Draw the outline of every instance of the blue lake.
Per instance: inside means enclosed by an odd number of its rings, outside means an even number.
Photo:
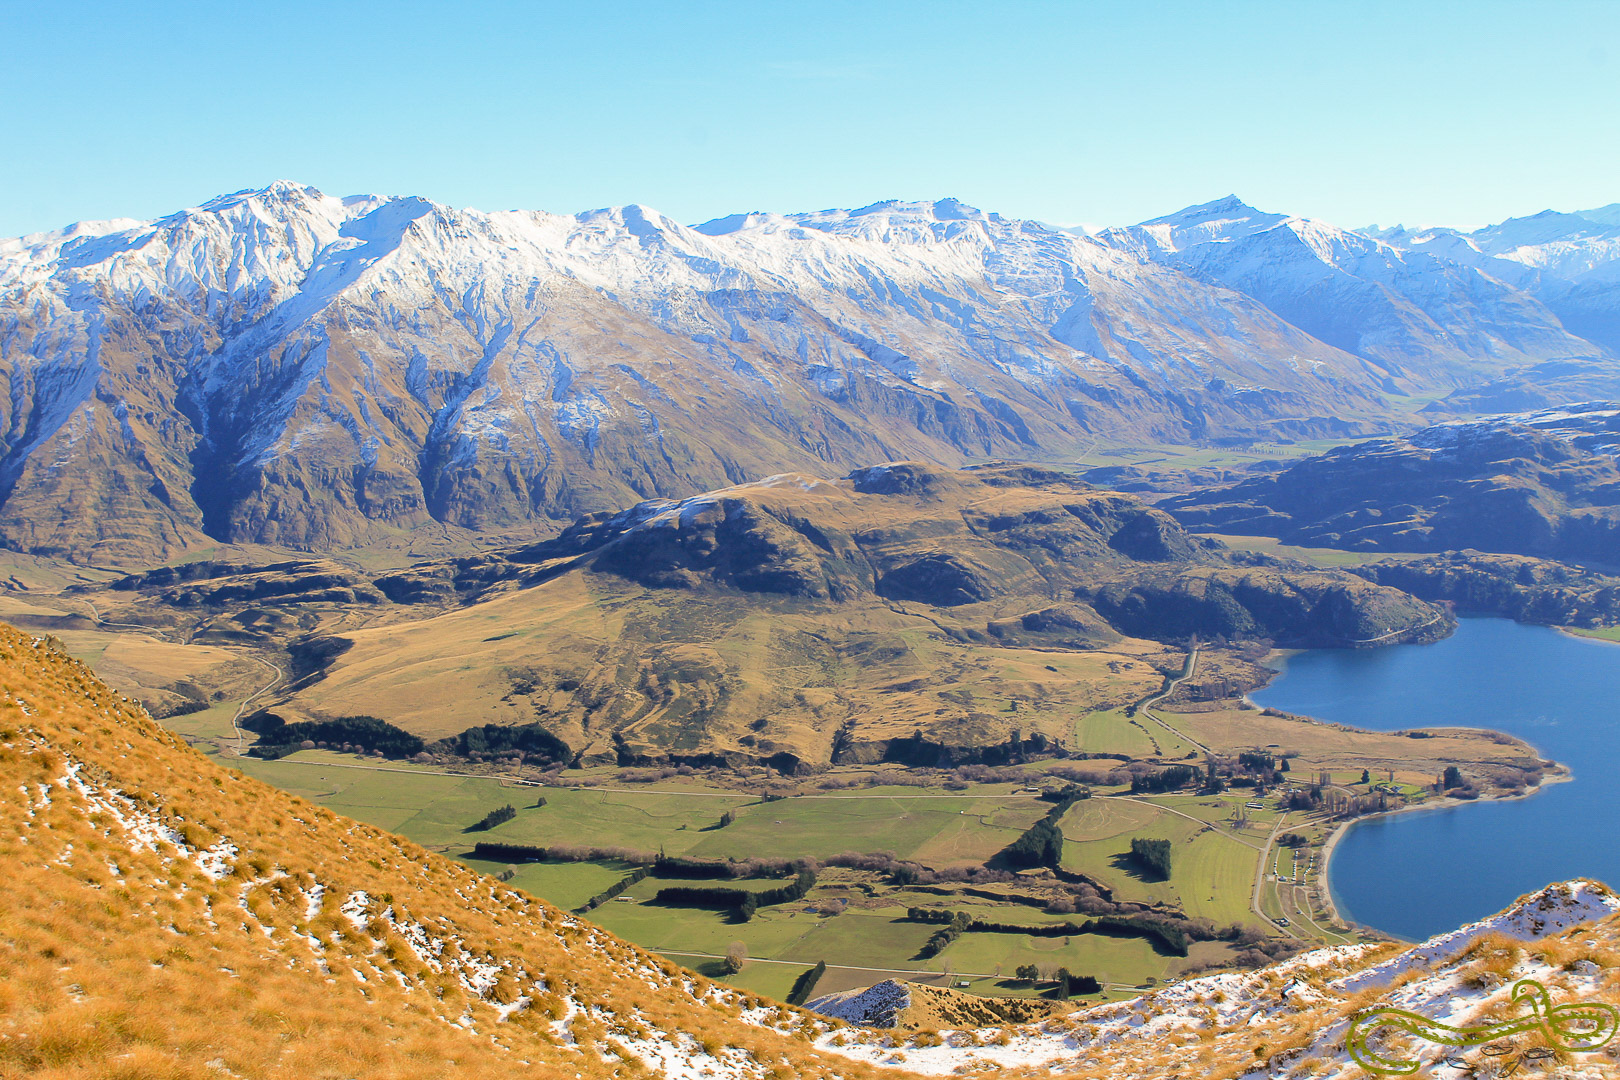
[[[1334,900],[1347,918],[1414,941],[1493,913],[1523,894],[1555,881],[1584,875],[1620,886],[1620,846],[1613,835],[1620,820],[1620,646],[1499,619],[1464,619],[1453,636],[1439,643],[1364,650],[1313,650],[1288,658],[1279,679],[1250,697],[1259,705],[1377,730],[1443,726],[1485,727],[1514,734],[1574,770],[1575,781],[1550,785],[1526,800],[1476,803],[1448,809],[1415,812],[1358,823],[1343,837],[1330,863]]]

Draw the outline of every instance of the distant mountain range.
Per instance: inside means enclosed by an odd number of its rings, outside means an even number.
[[[1392,230],[1374,236],[1256,210],[1231,198],[1091,238],[941,200],[792,215],[745,214],[687,228],[639,205],[572,215],[454,210],[419,198],[335,197],[281,181],[150,222],[98,221],[0,243],[0,543],[19,550],[105,563],[153,563],[222,539],[321,551],[358,546],[430,524],[452,532],[554,533],[559,522],[647,497],[679,497],[773,473],[921,458],[952,465],[992,457],[1063,461],[1104,439],[1180,443],[1348,436],[1386,432],[1403,395],[1526,395],[1557,379],[1592,394],[1620,391],[1616,209],[1518,220],[1472,234]]]

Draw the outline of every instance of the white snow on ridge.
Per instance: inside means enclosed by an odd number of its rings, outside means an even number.
[[[821,996],[808,1002],[805,1008],[812,1012],[859,1026],[887,1027],[893,1024],[897,1014],[909,1007],[911,1002],[909,990],[904,982],[892,979],[883,981],[859,991],[849,991]]]
[[[1530,894],[1505,911],[1431,939],[1394,958],[1329,984],[1331,988],[1346,995],[1373,986],[1386,986],[1405,972],[1429,968],[1458,956],[1474,942],[1490,934],[1501,934],[1522,941],[1535,941],[1583,923],[1597,921],[1620,912],[1620,898],[1599,882],[1577,879]]]
[[[1344,1050],[1345,1019],[1340,1018],[1356,991],[1384,986],[1411,972],[1423,973],[1399,988],[1391,1003],[1452,1024],[1466,1023],[1489,1003],[1505,1001],[1514,978],[1535,978],[1561,986],[1563,996],[1589,997],[1612,973],[1589,962],[1558,971],[1528,957],[1507,977],[1481,986],[1463,981],[1454,966],[1473,943],[1492,933],[1530,942],[1620,913],[1620,899],[1599,883],[1577,879],[1533,893],[1500,914],[1435,938],[1369,968],[1323,983],[1319,974],[1354,966],[1377,944],[1322,948],[1256,971],[1229,972],[1186,980],[1130,1000],[1094,1006],[1039,1024],[941,1033],[939,1045],[916,1041],[902,1033],[832,1031],[817,1040],[818,1049],[873,1064],[937,1076],[1014,1069],[1058,1073],[1107,1061],[1120,1080],[1159,1080],[1182,1038],[1211,1031],[1241,1038],[1242,1032],[1316,1011],[1319,1028],[1308,1045],[1258,1062],[1248,1075],[1280,1076],[1307,1059],[1321,1064],[1296,1076],[1320,1078],[1363,1075]],[[882,983],[865,990],[817,998],[809,1007],[857,1024],[883,1022],[907,996],[903,984]],[[1613,1074],[1571,1072],[1570,1077]]]

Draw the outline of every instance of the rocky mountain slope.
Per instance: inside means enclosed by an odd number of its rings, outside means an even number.
[[[1075,715],[1130,704],[1159,687],[1164,671],[1181,668],[1187,639],[1273,640],[1284,645],[1338,645],[1442,635],[1447,619],[1427,604],[1344,572],[1238,566],[1219,545],[1190,537],[1172,518],[1131,496],[1095,490],[1061,473],[1025,466],[991,465],[960,471],[905,461],[862,469],[839,481],[788,473],[675,502],[659,500],[584,518],[550,541],[367,579],[331,564],[243,569],[196,564],[139,575],[85,593],[108,620],[292,647],[288,682],[264,701],[286,721],[374,715],[428,740],[456,736],[477,725],[535,728],[533,752],[592,762],[764,762],[786,769],[835,761],[973,762],[1070,741]],[[1238,682],[1264,677],[1234,660]]]
[[[1603,350],[1565,330],[1552,312],[1524,292],[1467,261],[1453,260],[1421,248],[1403,251],[1382,240],[1305,218],[1259,211],[1232,196],[1129,227],[1105,230],[1098,239],[1117,248],[1254,297],[1284,319],[1331,345],[1364,358],[1387,374],[1386,387],[1395,393],[1450,383],[1457,386],[1478,383],[1482,372],[1549,358],[1598,358]]]
[[[1468,233],[1443,228],[1409,229],[1398,227],[1377,233],[1380,239],[1407,252],[1429,252],[1452,263],[1475,267],[1540,299],[1570,331],[1607,348],[1612,353],[1620,352],[1620,217],[1613,204],[1592,210],[1564,213],[1549,210],[1527,217],[1512,219]]]
[[[1407,437],[1375,440],[1308,458],[1276,474],[1256,477],[1225,488],[1174,496],[1159,504],[1191,529],[1278,537],[1288,544],[1426,553],[1462,548],[1609,564],[1620,562],[1620,472],[1614,455],[1620,447],[1620,408],[1610,401],[1436,425]]]
[[[573,215],[461,212],[419,198],[337,197],[281,181],[150,222],[94,222],[0,243],[0,363],[9,389],[0,400],[0,539],[14,548],[90,560],[153,563],[207,538],[330,550],[429,524],[487,532],[538,527],[651,495],[684,495],[775,472],[915,457],[955,464],[982,456],[1063,457],[1108,431],[1148,440],[1188,441],[1214,434],[1278,437],[1377,430],[1383,404],[1362,362],[1312,338],[1253,301],[1084,238],[946,202],[897,203],[795,216],[743,215],[689,228],[638,205]]]
[[[1355,1008],[1389,1002],[1456,1024],[1524,1011],[1508,1001],[1515,979],[1536,979],[1555,1005],[1616,1001],[1620,900],[1590,881],[1552,887],[1494,918],[1414,948],[1357,945],[1317,951],[1259,971],[1213,975],[1041,1022],[895,1035],[857,1029],[711,983],[573,917],[430,852],[222,768],[193,751],[47,641],[0,627],[0,1076],[107,1077],[501,1077],[522,1073],[584,1077],[895,1077],[973,1072],[1127,1078],[1355,1075],[1344,1046],[1347,1019]],[[1552,1049],[1561,1076],[1615,1076],[1614,1053],[1594,1035],[1576,1050]],[[1514,1052],[1546,1046],[1533,1032]],[[945,1021],[961,1004],[946,1000],[937,1011]]]
[[[377,543],[411,530],[542,535],[575,516],[649,497],[680,497],[788,469],[817,473],[906,457],[954,465],[988,457],[1062,461],[1109,439],[1182,444],[1353,435],[1390,429],[1390,395],[1467,388],[1539,363],[1598,364],[1603,349],[1565,329],[1523,280],[1415,243],[1408,247],[1223,200],[1095,239],[941,200],[792,215],[740,214],[688,228],[639,205],[571,215],[456,210],[419,198],[337,197],[283,181],[151,221],[93,221],[0,244],[0,544],[90,562],[151,565],[215,540],[325,551]]]

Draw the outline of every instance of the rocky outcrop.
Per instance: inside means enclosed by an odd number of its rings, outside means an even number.
[[[1406,438],[1373,440],[1308,458],[1275,475],[1255,478],[1223,489],[1173,496],[1159,504],[1189,529],[1276,537],[1289,544],[1373,551],[1432,552],[1467,548],[1609,564],[1620,558],[1620,472],[1613,455],[1620,446],[1620,405],[1594,403],[1535,413],[1437,425]]]
[[[1225,641],[1270,639],[1281,647],[1304,648],[1378,645],[1438,639],[1450,632],[1449,619],[1431,606],[1392,588],[1366,589],[1363,583],[1338,572],[1201,568],[1163,576],[1145,576],[1134,581],[1104,585],[1089,598],[1094,609],[1124,634],[1170,641]]]
[[[1377,562],[1352,568],[1351,572],[1366,579],[1433,602],[1445,602],[1465,614],[1503,616],[1517,621],[1556,626],[1600,627],[1620,625],[1620,578],[1585,568],[1535,558],[1468,551],[1421,559]]]

